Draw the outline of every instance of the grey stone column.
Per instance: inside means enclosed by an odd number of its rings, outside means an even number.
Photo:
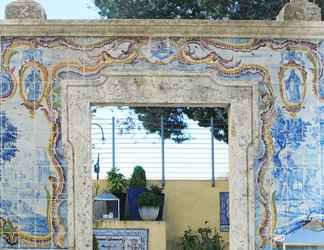
[[[314,3],[312,3],[307,0],[290,0],[290,2],[286,4],[280,12],[277,17],[277,21],[321,21],[321,8]]]
[[[8,4],[5,9],[5,18],[9,20],[10,19],[37,19],[46,20],[47,18],[46,13],[44,9],[40,4],[39,2],[32,0],[17,0],[10,3]]]

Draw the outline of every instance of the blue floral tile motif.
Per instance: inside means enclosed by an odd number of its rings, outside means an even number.
[[[25,85],[26,93],[28,101],[33,102],[38,100],[42,94],[43,85],[42,83],[42,79],[39,71],[35,69],[32,69],[25,79],[24,83]]]
[[[17,149],[16,145],[17,137],[17,127],[9,121],[8,117],[7,116],[4,112],[0,112],[0,145],[1,143],[0,159],[4,162],[12,160],[16,155]]]
[[[43,53],[44,52],[38,49],[26,49],[23,53],[23,61],[33,61],[31,60],[36,61],[42,63]]]
[[[230,221],[229,216],[229,192],[220,192],[220,231],[223,232],[229,232]]]
[[[13,91],[14,85],[13,81],[10,75],[7,73],[3,71],[1,72],[0,73],[0,98],[5,98],[11,95],[12,91]]]
[[[295,150],[300,147],[306,136],[307,129],[311,124],[302,120],[301,118],[294,119],[289,117],[285,117],[281,109],[277,109],[277,119],[272,129],[272,135],[274,139],[277,151],[274,155],[273,160],[276,165],[277,158],[280,152],[284,149],[289,146]]]
[[[152,57],[154,57],[160,60],[163,60],[168,58],[173,55],[175,55],[175,51],[172,50],[169,45],[167,41],[163,40],[158,41],[154,42],[152,47],[151,50]]]

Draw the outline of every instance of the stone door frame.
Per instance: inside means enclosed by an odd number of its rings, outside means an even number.
[[[229,143],[230,165],[229,189],[230,193],[230,215],[231,219],[230,232],[230,250],[255,250],[255,208],[254,161],[259,133],[257,116],[258,112],[257,101],[258,97],[257,82],[251,81],[226,81],[218,79],[214,71],[203,74],[180,72],[151,72],[147,71],[136,73],[122,72],[114,73],[106,70],[101,73],[99,78],[91,80],[83,79],[66,79],[62,81],[62,131],[66,157],[69,167],[68,185],[69,189],[69,249],[92,250],[92,231],[93,225],[92,210],[91,131],[91,115],[90,108],[93,104],[116,105],[175,105],[229,107]]]

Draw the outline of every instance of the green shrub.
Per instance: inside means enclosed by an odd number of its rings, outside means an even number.
[[[212,230],[208,225],[208,222],[205,222],[205,227],[202,227],[197,230],[197,232],[193,231],[190,227],[188,230],[184,231],[184,234],[182,238],[181,236],[181,241],[180,245],[182,250],[225,250],[227,245],[223,240],[221,236],[216,230]]]
[[[138,198],[138,206],[141,207],[152,207],[157,208],[161,206],[162,204],[162,199],[160,195],[156,194],[151,191],[149,191],[142,193]]]
[[[158,195],[162,195],[162,188],[157,185],[151,185],[150,188],[150,190],[154,193]]]
[[[188,229],[184,231],[184,234],[182,238],[181,239],[181,246],[183,250],[192,250],[196,249],[196,248],[199,244],[199,238],[197,234],[189,227]]]
[[[146,177],[145,170],[140,166],[136,166],[132,174],[129,185],[131,187],[146,187]]]
[[[108,172],[107,181],[108,189],[109,189],[111,193],[121,193],[126,189],[127,185],[127,181],[123,174],[119,172],[119,169],[115,167],[114,167]]]

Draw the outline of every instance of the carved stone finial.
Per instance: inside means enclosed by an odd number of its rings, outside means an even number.
[[[8,19],[41,19],[45,20],[47,17],[46,18],[46,13],[42,6],[37,1],[31,0],[17,0],[10,3],[8,4],[5,9],[5,18]]]
[[[307,0],[290,0],[290,2],[285,5],[277,17],[277,21],[321,21],[321,8],[314,3],[312,3]]]

